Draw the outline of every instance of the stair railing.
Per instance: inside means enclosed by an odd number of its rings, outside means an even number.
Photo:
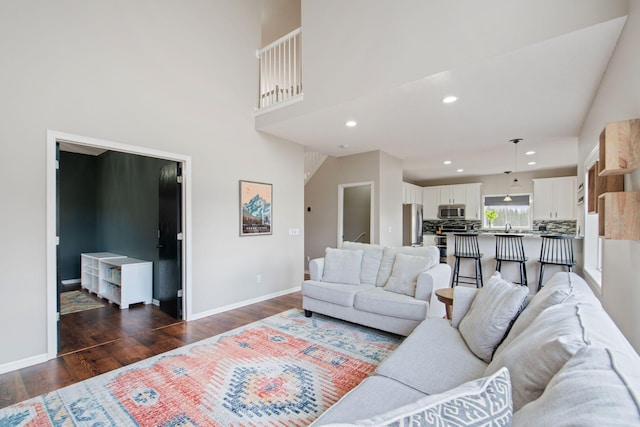
[[[258,109],[262,109],[283,103],[302,94],[301,51],[301,28],[298,28],[256,52],[260,64],[258,104]]]

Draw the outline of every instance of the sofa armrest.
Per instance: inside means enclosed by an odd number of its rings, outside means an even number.
[[[310,279],[317,281],[322,281],[323,277],[324,265],[324,258],[317,258],[309,261],[309,269]]]
[[[429,302],[429,312],[428,317],[445,317],[445,307],[443,303],[438,302],[435,293],[437,289],[449,287],[451,274],[451,268],[449,265],[440,263],[422,273],[418,277],[415,298]]]
[[[460,321],[464,318],[477,294],[479,288],[473,288],[462,286],[456,286],[454,290],[452,319],[451,323],[453,327],[458,328]]]

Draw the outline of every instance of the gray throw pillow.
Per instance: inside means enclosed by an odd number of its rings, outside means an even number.
[[[496,272],[488,282],[479,290],[468,311],[459,324],[460,333],[470,349],[475,355],[487,363],[490,362],[496,347],[500,344],[516,316],[522,311],[528,295],[528,287],[514,284],[501,278],[500,272]]]
[[[384,287],[386,291],[402,294],[410,296],[415,296],[417,281],[419,275],[431,266],[431,259],[419,256],[415,256],[398,253],[395,258],[391,276]]]
[[[360,276],[363,254],[363,250],[346,250],[330,248],[326,248],[325,254],[323,280],[326,282],[357,285],[360,284]]]
[[[492,376],[472,381],[440,394],[429,395],[412,403],[378,416],[365,420],[356,421],[354,425],[363,426],[496,426],[511,426],[512,412],[511,387],[508,369],[504,368]]]

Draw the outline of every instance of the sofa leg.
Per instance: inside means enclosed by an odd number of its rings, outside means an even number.
[[[312,317],[312,311],[308,310],[305,309],[304,312],[305,317],[309,318]]]

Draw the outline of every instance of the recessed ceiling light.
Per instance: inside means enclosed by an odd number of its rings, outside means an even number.
[[[442,102],[445,103],[452,103],[458,100],[456,96],[446,96],[448,97],[443,98]]]
[[[535,154],[535,151],[528,151],[524,154],[528,155],[532,155]]]
[[[534,165],[537,163],[534,161],[530,161],[532,162],[528,162],[528,165]]]
[[[450,165],[452,162],[449,160],[445,160],[443,163],[443,164],[448,165]]]
[[[344,124],[348,127],[355,127],[357,124],[357,122],[353,120],[349,120],[351,121],[348,121]]]
[[[465,171],[462,169],[457,169],[458,174],[459,173]]]
[[[349,144],[341,144],[339,147],[339,148],[344,149],[348,149],[350,147]]]

